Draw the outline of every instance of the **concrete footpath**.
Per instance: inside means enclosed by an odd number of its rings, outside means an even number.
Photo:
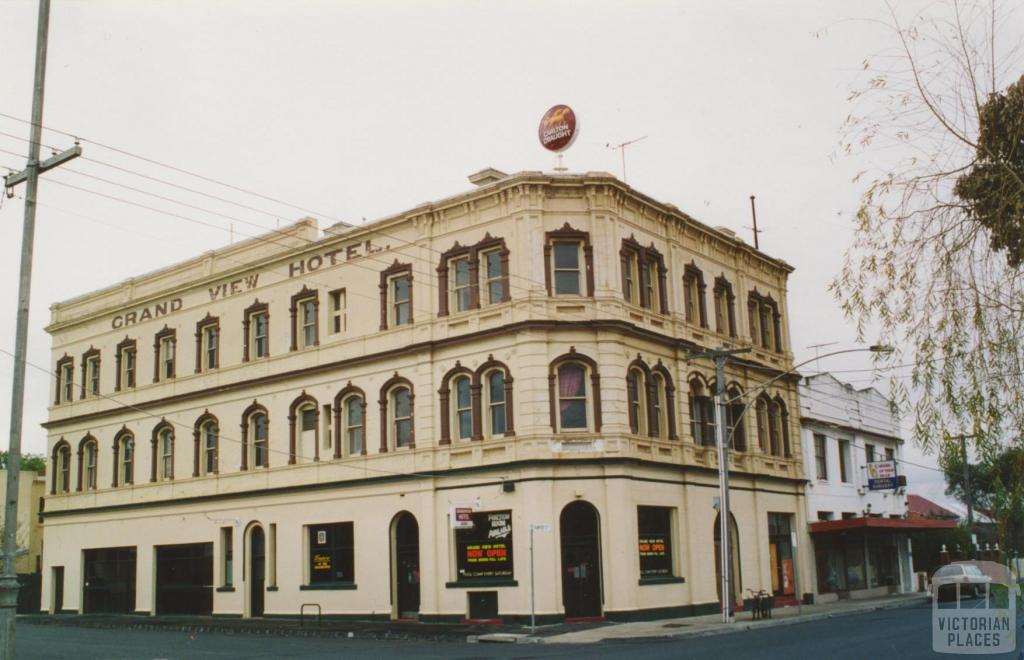
[[[581,644],[617,640],[625,640],[677,638],[695,636],[710,636],[843,616],[879,610],[906,607],[930,602],[930,597],[923,593],[915,593],[860,600],[845,600],[826,604],[795,606],[773,609],[772,618],[754,621],[750,612],[737,613],[734,623],[728,624],[722,623],[720,614],[703,616],[605,625],[576,631],[547,634],[538,629],[539,639],[516,640],[522,642]],[[477,641],[491,641],[482,638]]]

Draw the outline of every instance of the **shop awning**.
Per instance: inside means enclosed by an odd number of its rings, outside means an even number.
[[[952,529],[957,527],[957,521],[951,520],[927,519],[905,519],[874,517],[859,517],[847,519],[813,522],[809,524],[809,530],[811,534],[822,534],[860,530],[897,531],[910,531],[934,529]]]

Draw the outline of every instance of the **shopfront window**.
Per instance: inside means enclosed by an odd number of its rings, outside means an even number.
[[[638,506],[637,510],[638,520],[638,549],[641,581],[648,579],[673,577],[675,574],[673,566],[671,522],[672,509],[667,507]]]
[[[354,584],[354,543],[353,522],[339,523],[312,525],[308,526],[309,534],[309,585],[338,584]]]

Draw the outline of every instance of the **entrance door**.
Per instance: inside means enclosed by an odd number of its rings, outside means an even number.
[[[133,613],[135,608],[136,570],[136,547],[128,547],[89,549],[83,551],[84,566],[83,613]]]
[[[396,518],[393,524],[394,552],[394,566],[396,585],[397,618],[418,618],[420,606],[420,578],[418,524],[414,516],[407,512],[402,512]]]
[[[208,615],[212,613],[213,597],[213,543],[198,543],[168,546],[157,546],[156,551],[156,614],[183,614]]]
[[[731,559],[730,564],[732,568],[730,575],[732,597],[730,603],[730,611],[735,611],[737,604],[742,604],[743,600],[742,591],[742,578],[739,559],[740,553],[738,528],[734,517],[729,513],[729,547]],[[720,553],[721,541],[720,514],[715,520],[713,531],[716,590],[720,604],[722,602],[721,585],[721,558]]]
[[[561,561],[563,602],[566,618],[597,617],[602,616],[602,607],[599,527],[597,511],[589,503],[578,501],[565,506],[560,516]]]
[[[61,613],[63,609],[64,589],[64,566],[56,566],[52,567],[53,595],[52,611],[56,614]]]
[[[265,537],[262,528],[258,525],[253,527],[250,534],[250,617],[262,617],[264,613],[265,569]]]
[[[768,513],[769,539],[769,554],[770,558],[772,591],[775,596],[795,596],[795,580],[790,529],[790,514],[778,513]]]

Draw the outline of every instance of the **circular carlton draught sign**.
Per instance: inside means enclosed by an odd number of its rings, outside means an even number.
[[[538,131],[538,137],[543,147],[553,152],[560,152],[569,148],[575,140],[577,133],[577,124],[575,114],[569,106],[560,104],[552,107],[542,116]]]

